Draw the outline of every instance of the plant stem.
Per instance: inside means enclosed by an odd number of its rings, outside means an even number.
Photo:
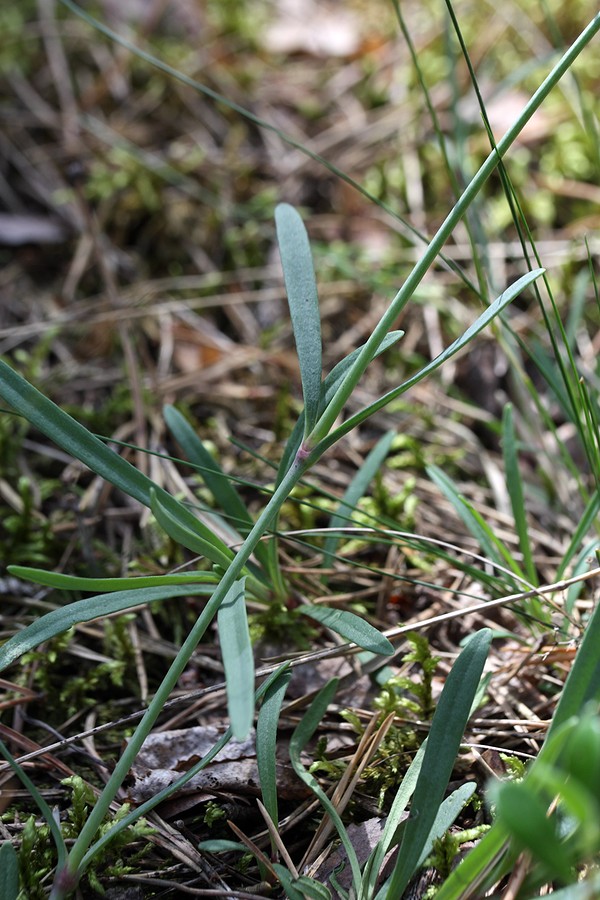
[[[575,60],[600,29],[600,12],[592,20],[562,57],[530,99],[523,111],[489,155],[453,207],[375,328],[334,396],[314,427],[307,440],[310,447],[314,447],[326,438],[350,397],[368,365],[374,357],[384,338],[426,274],[454,229],[505,154],[553,88],[572,65]]]
[[[273,494],[194,625],[158,688],[144,716],[137,727],[71,850],[63,870],[57,872],[56,883],[51,894],[51,900],[61,900],[65,895],[60,882],[77,882],[94,856],[95,848],[90,846],[105,818],[143,743],[157,719],[198,644],[217,612],[225,596],[234,583],[239,578],[244,566],[291,491],[307,469],[305,460],[296,459]]]

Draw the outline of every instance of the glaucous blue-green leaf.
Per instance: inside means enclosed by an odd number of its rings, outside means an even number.
[[[227,687],[228,708],[233,736],[238,740],[246,739],[252,726],[254,715],[254,685],[255,675],[254,660],[248,626],[245,601],[245,578],[234,583],[225,597],[218,611],[218,628],[221,651]]]
[[[7,640],[0,648],[0,672],[25,653],[63,632],[75,625],[127,610],[139,605],[172,598],[177,596],[206,595],[214,592],[214,585],[175,585],[163,587],[155,587],[106,593],[74,602],[47,613]]]
[[[305,435],[310,432],[317,419],[321,387],[322,355],[320,315],[316,282],[311,252],[307,233],[299,213],[291,205],[283,203],[277,206],[275,214],[277,236],[300,370],[305,409]]]
[[[359,616],[344,610],[338,610],[319,605],[320,606],[304,604],[300,608],[300,612],[306,615],[350,641],[365,649],[377,654],[387,656],[393,654],[394,650],[393,646],[387,638],[365,620]]]

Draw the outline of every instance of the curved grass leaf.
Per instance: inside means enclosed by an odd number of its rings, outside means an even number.
[[[396,431],[389,431],[381,438],[367,456],[346,490],[337,509],[328,522],[328,528],[340,528],[351,523],[352,515],[358,502],[364,495],[369,485],[383,464],[389,452],[393,440],[396,435]],[[329,568],[333,563],[333,557],[336,552],[340,538],[339,534],[329,534],[325,541],[323,549],[323,568]]]
[[[182,448],[186,457],[192,465],[197,466],[206,485],[215,500],[217,507],[226,517],[225,526],[232,529],[232,536],[234,540],[240,535],[246,536],[253,526],[254,522],[237,491],[190,424],[174,406],[166,405],[163,411],[165,421],[173,435]],[[255,549],[254,555],[268,573],[272,568],[272,560],[268,544],[260,542]]]
[[[317,419],[321,393],[322,355],[320,316],[316,281],[308,236],[301,217],[293,207],[286,203],[277,205],[275,212],[276,230],[300,370],[305,409],[305,435],[311,431]]]
[[[205,557],[214,563],[226,569],[234,556],[233,552],[202,523],[195,517],[181,504],[165,492],[159,493],[153,490],[151,494],[151,509],[158,523],[171,538],[193,552]]]
[[[245,601],[245,578],[234,583],[226,595],[219,609],[217,619],[222,659],[226,678],[229,717],[234,738],[238,740],[245,740],[251,729],[254,716],[254,685],[255,675],[254,660],[248,626]]]
[[[449,673],[432,720],[420,774],[414,792],[410,816],[406,823],[396,865],[389,884],[387,897],[401,897],[416,868],[439,810],[451,774],[481,676],[491,641],[490,629],[482,629],[469,640]]]
[[[392,401],[429,375],[466,346],[529,285],[544,273],[545,269],[535,269],[525,274],[495,299],[464,333],[429,363],[400,385],[392,389],[378,399],[347,419],[344,423],[319,441],[317,446],[321,453],[376,412],[388,405]],[[341,409],[333,408],[333,399],[331,415],[340,413]]]
[[[181,596],[195,596],[212,594],[214,585],[173,585],[164,587],[154,587],[101,594],[75,602],[45,614],[4,643],[0,648],[0,672],[25,653],[33,649],[42,643],[62,633],[75,625],[155,601],[159,601]]]
[[[454,823],[456,819],[475,792],[477,786],[475,782],[466,782],[450,794],[441,804],[429,835],[421,852],[416,868],[419,869],[432,851],[434,842],[442,837]]]
[[[502,566],[506,566],[522,578],[525,578],[518,564],[506,547],[497,537],[470,502],[460,492],[449,477],[434,464],[425,468],[428,475],[448,500],[469,531],[478,542],[483,552],[490,560]],[[513,581],[513,585],[517,590],[520,586]]]
[[[94,472],[149,508],[152,489],[167,494],[128,462],[106,446],[103,442],[55,404],[7,365],[4,361],[0,360],[0,396],[40,431],[73,457],[81,461]]]
[[[237,492],[230,481],[185,417],[174,406],[166,405],[163,409],[163,416],[168,427],[190,462],[199,469],[199,473],[213,497],[219,510],[225,514],[230,524],[242,534],[246,534],[252,528],[253,520]]]
[[[340,635],[346,639],[353,642],[364,649],[380,655],[388,656],[393,654],[394,649],[390,641],[368,622],[359,616],[344,610],[337,610],[322,606],[303,604],[299,611]]]
[[[12,576],[38,584],[62,590],[91,591],[106,591],[122,590],[181,584],[197,584],[202,583],[214,585],[219,581],[218,576],[210,572],[202,571],[190,571],[183,573],[172,573],[156,576],[145,576],[114,578],[91,578],[75,576],[29,567],[14,565],[9,565],[7,570]]]
[[[195,550],[213,561],[226,566],[233,555],[222,541],[192,515],[186,508],[119,455],[104,445],[102,441],[46,397],[8,366],[4,361],[0,360],[0,396],[53,442],[107,481],[148,507],[152,506],[153,498],[170,513],[170,517],[192,533],[198,532],[203,550]]]
[[[277,731],[281,706],[292,674],[286,671],[282,673],[278,680],[272,684],[266,694],[258,715],[256,729],[256,749],[259,778],[263,803],[273,823],[277,826],[279,820],[276,760]]]
[[[600,655],[598,651],[600,644],[600,606],[596,606],[587,624],[583,638],[567,677],[550,725],[544,744],[538,758],[542,758],[550,744],[550,739],[561,725],[573,716],[581,715],[587,702],[600,700]]]

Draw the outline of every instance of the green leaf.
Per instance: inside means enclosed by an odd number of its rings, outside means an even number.
[[[482,629],[471,638],[456,661],[447,678],[432,721],[421,770],[414,793],[410,815],[406,823],[396,865],[392,874],[388,897],[401,897],[417,865],[439,810],[456,758],[475,694],[477,690],[491,641],[490,629]]]
[[[183,506],[124,459],[104,445],[99,439],[40,392],[14,371],[0,359],[0,396],[58,446],[86,465],[94,472],[146,506],[151,508],[154,496],[156,505],[164,509],[171,519],[183,526],[183,532],[199,533],[202,549],[195,551],[220,564],[226,566],[233,555],[222,541],[200,522]]]
[[[295,886],[295,880],[285,867],[278,863],[273,863],[273,868],[276,873],[281,885],[284,890],[288,900],[305,900],[305,896],[301,890]]]
[[[414,792],[423,761],[427,738],[417,752],[402,780],[389,812],[381,839],[370,855],[363,872],[361,897],[370,898],[375,896],[375,888],[378,882],[380,870],[388,850],[399,841],[400,826],[410,799]]]
[[[300,606],[300,612],[312,618],[348,640],[353,642],[364,649],[380,655],[392,655],[394,651],[393,646],[386,637],[361,617],[347,611],[332,609],[324,606],[306,605]]]
[[[16,900],[19,892],[19,875],[18,858],[15,850],[10,841],[4,841],[0,847],[0,897],[4,900]]]
[[[351,481],[337,509],[328,522],[328,528],[339,528],[347,525],[356,509],[357,503],[364,495],[369,485],[382,466],[389,452],[393,440],[396,435],[396,431],[389,431],[380,439],[367,456],[356,474]],[[340,536],[336,534],[329,534],[325,541],[323,549],[323,567],[328,568],[333,564],[333,557],[336,551]]]
[[[478,542],[483,552],[491,562],[495,562],[501,566],[510,568],[516,575],[521,575],[520,568],[517,563],[504,545],[497,537],[470,502],[462,495],[449,477],[435,465],[426,467],[427,474],[448,500],[469,531]],[[522,585],[512,582],[513,586],[518,589]]]
[[[163,587],[154,587],[101,594],[75,602],[45,614],[4,643],[0,648],[0,672],[25,653],[33,649],[40,644],[62,633],[77,624],[99,618],[145,604],[181,596],[194,596],[211,594],[215,587],[211,585],[174,585]]]
[[[121,590],[180,584],[195,584],[204,583],[213,585],[219,581],[218,576],[212,573],[204,571],[188,571],[184,573],[174,573],[156,576],[146,576],[115,578],[90,578],[75,576],[34,568],[15,565],[7,566],[7,571],[13,576],[38,584],[62,590],[91,591],[106,591]]]
[[[530,284],[544,273],[545,269],[536,269],[525,274],[503,292],[472,324],[463,334],[433,360],[407,380],[352,416],[327,436],[324,436],[317,446],[324,451],[376,412],[384,407],[429,375],[462,349],[499,314]],[[333,410],[338,413],[342,410]]]
[[[233,485],[184,416],[174,406],[166,405],[163,410],[165,422],[190,463],[196,467],[213,497],[219,510],[225,514],[233,527],[241,534],[247,534],[253,525],[253,520]]]
[[[587,703],[591,701],[600,702],[600,655],[598,651],[600,644],[600,604],[596,606],[587,624],[582,641],[568,675],[555,711],[539,758],[544,756],[550,739],[559,727],[572,717],[581,715]]]
[[[225,569],[229,566],[234,554],[220,539],[181,504],[165,492],[151,490],[151,509],[158,523],[173,540]]]
[[[450,829],[468,801],[473,795],[477,787],[476,782],[466,782],[450,794],[441,804],[429,835],[424,845],[416,867],[417,869],[421,867],[432,850],[434,842],[440,838]]]
[[[513,857],[508,856],[508,837],[504,828],[496,822],[487,834],[479,841],[475,847],[452,872],[436,894],[436,900],[462,900],[466,897],[483,897],[488,885],[495,884],[500,875],[511,870]]]
[[[248,626],[245,601],[245,578],[234,583],[226,595],[218,611],[218,629],[223,663],[227,686],[228,708],[232,731],[234,738],[241,741],[246,739],[251,729],[254,716],[254,685],[255,675],[254,660]]]
[[[574,877],[574,872],[570,865],[569,856],[562,841],[559,837],[556,828],[556,819],[548,818],[548,803],[540,798],[536,792],[528,789],[526,782],[519,784],[505,781],[496,793],[496,814],[499,821],[519,844],[520,849],[524,848],[530,851],[536,860],[543,862],[552,876],[558,878],[567,885]]]
[[[0,396],[39,430],[65,451],[88,466],[91,470],[146,506],[150,508],[150,494],[152,489],[162,492],[152,481],[108,447],[99,439],[20,376],[0,359]]]
[[[305,436],[309,433],[317,420],[321,386],[322,356],[320,316],[316,281],[308,237],[301,217],[293,207],[287,204],[279,204],[275,211],[276,230],[300,369],[305,409]]]
[[[290,740],[289,751],[291,764],[299,778],[305,783],[320,801],[330,817],[344,847],[352,870],[352,879],[355,891],[358,891],[361,881],[360,868],[355,850],[339,815],[335,807],[312,774],[307,771],[301,761],[301,755],[304,748],[311,739],[326,713],[329,704],[333,699],[340,680],[334,678],[327,683],[316,696],[300,722],[294,731]]]
[[[291,676],[290,671],[284,671],[276,682],[272,684],[266,694],[258,714],[256,730],[256,750],[259,779],[263,803],[273,823],[277,826],[279,820],[276,757],[277,733],[279,718],[281,707]]]

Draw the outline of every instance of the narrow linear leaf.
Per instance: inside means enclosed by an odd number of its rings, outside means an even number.
[[[388,639],[369,623],[357,615],[344,610],[337,610],[322,606],[308,605],[300,606],[300,612],[306,615],[350,641],[365,649],[377,654],[386,656],[392,655],[394,651],[393,646]]]
[[[253,525],[253,520],[233,485],[184,416],[174,406],[168,405],[163,408],[164,419],[173,436],[181,447],[190,463],[198,467],[200,474],[213,497],[219,510],[226,514],[231,525],[242,534],[246,534]]]
[[[567,885],[573,878],[574,874],[569,862],[569,855],[557,832],[555,819],[548,818],[548,804],[540,798],[536,792],[527,789],[526,782],[519,784],[508,782],[502,784],[496,794],[496,813],[499,821],[519,844],[520,849],[528,849],[535,858],[543,862],[552,876],[558,878]]]
[[[38,584],[62,590],[93,591],[105,591],[122,590],[181,584],[195,584],[204,583],[214,585],[220,579],[215,574],[204,571],[190,571],[183,573],[174,573],[157,576],[146,576],[115,578],[91,578],[68,575],[24,566],[12,565],[7,567],[9,575]]]
[[[156,601],[160,601],[180,596],[194,596],[211,594],[215,590],[213,585],[175,585],[164,587],[154,587],[101,594],[75,602],[45,614],[21,631],[7,640],[0,648],[0,672],[25,653],[33,649],[42,643],[62,633],[75,625]]]
[[[436,894],[436,900],[464,900],[468,898],[483,897],[488,886],[495,883],[500,874],[510,871],[510,862],[507,863],[509,842],[506,831],[496,822],[489,831],[478,843],[475,847],[452,872]]]
[[[328,522],[328,528],[339,528],[347,525],[359,501],[364,495],[369,485],[383,464],[389,452],[393,440],[396,435],[396,431],[389,431],[381,438],[367,456],[346,490],[337,509]],[[326,569],[331,566],[340,539],[339,535],[329,534],[325,541],[323,551],[323,565]]]
[[[276,230],[300,370],[305,408],[305,435],[311,431],[317,419],[321,387],[322,355],[320,316],[317,289],[311,252],[307,233],[299,213],[290,204],[279,204],[275,211]]]
[[[478,542],[483,552],[490,560],[502,566],[508,566],[516,575],[521,575],[519,566],[507,549],[498,539],[478,512],[460,492],[449,477],[434,464],[425,468],[431,480],[441,490],[469,531]]]
[[[151,507],[153,495],[171,515],[193,533],[198,532],[204,541],[201,553],[224,566],[232,555],[224,543],[189,512],[186,508],[120,456],[102,443],[102,441],[46,397],[12,369],[0,359],[0,396],[31,423],[56,444],[106,480],[147,507]],[[211,546],[215,548],[212,555],[206,552]],[[219,555],[219,559],[214,559],[214,555]]]
[[[536,269],[525,274],[503,292],[471,325],[463,334],[433,360],[405,382],[389,391],[380,398],[353,415],[316,445],[323,451],[334,444],[344,435],[348,433],[376,412],[407,391],[429,375],[462,349],[497,316],[529,285],[544,273],[545,269]]]
[[[281,885],[284,890],[288,900],[305,900],[305,895],[295,884],[293,877],[285,867],[278,863],[273,863],[273,868],[276,873]]]
[[[19,873],[18,858],[15,850],[10,841],[4,841],[0,847],[0,896],[6,900],[16,900],[19,892]]]
[[[580,715],[588,701],[600,701],[600,655],[598,651],[600,644],[600,605],[597,605],[588,621],[583,638],[567,677],[539,757],[542,758],[550,745],[550,739],[559,727],[572,717]]]
[[[240,740],[246,739],[251,729],[254,716],[254,685],[255,677],[254,660],[248,626],[245,601],[245,578],[234,583],[226,595],[218,611],[218,629],[223,663],[227,686],[228,708],[232,732],[235,739]]]
[[[361,880],[360,867],[356,853],[348,834],[336,809],[313,775],[306,770],[301,760],[301,755],[304,748],[311,739],[326,713],[327,709],[335,694],[340,680],[334,677],[318,693],[293,733],[290,740],[289,753],[291,764],[299,778],[305,783],[320,801],[332,821],[346,852],[352,872],[352,879],[355,891],[358,892]]]
[[[224,543],[177,501],[166,493],[160,494],[152,490],[151,495],[151,509],[158,523],[171,538],[197,554],[203,556],[226,569],[231,561],[234,554]]]
[[[150,508],[150,492],[155,486],[153,482],[107,446],[99,439],[30,384],[0,359],[0,396],[58,446],[83,463],[94,472],[146,506]]]
[[[456,819],[475,792],[477,785],[473,782],[468,782],[463,784],[449,795],[441,804],[437,815],[429,835],[424,845],[416,867],[417,869],[421,867],[432,850],[434,842],[443,836],[451,827]]]
[[[490,629],[482,629],[471,638],[456,661],[447,678],[432,721],[422,766],[413,797],[410,816],[406,823],[396,865],[392,874],[388,897],[401,897],[417,865],[443,799],[480,680],[491,641]]]
[[[363,872],[363,897],[368,898],[375,896],[375,889],[383,861],[387,853],[398,841],[399,828],[404,817],[409,802],[414,792],[423,761],[427,739],[425,739],[415,756],[402,780],[389,812],[381,839],[369,857]]]
[[[281,707],[291,676],[290,672],[284,671],[277,681],[273,683],[267,692],[258,714],[256,730],[256,749],[259,778],[263,803],[273,823],[277,826],[279,820],[276,759],[277,731]]]

